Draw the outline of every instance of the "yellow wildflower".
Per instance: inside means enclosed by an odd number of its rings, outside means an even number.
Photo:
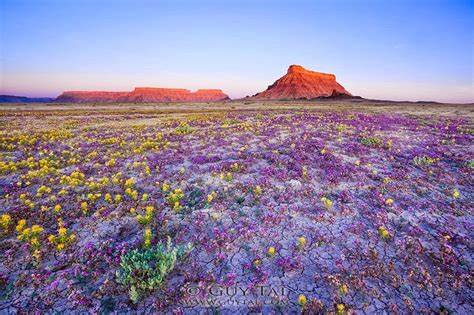
[[[333,204],[331,200],[325,197],[322,197],[321,200],[322,201],[324,206],[327,210],[331,210],[333,208]]]
[[[299,249],[303,249],[304,248],[306,244],[306,240],[304,236],[302,236],[298,238],[297,241],[297,245]]]
[[[210,203],[211,203],[213,199],[214,199],[217,194],[215,191],[212,191],[207,197],[207,202]]]
[[[238,172],[239,171],[239,167],[238,163],[234,163],[231,167],[231,168],[234,172]]]
[[[147,215],[152,215],[154,210],[154,206],[147,206],[145,209]]]
[[[339,304],[337,304],[336,307],[337,313],[338,315],[342,315],[345,314],[345,305],[341,303]]]
[[[307,177],[308,175],[308,170],[306,166],[304,166],[302,170],[302,175],[303,177]]]
[[[148,247],[151,245],[152,233],[151,228],[146,228],[144,232],[144,244],[147,248]]]
[[[267,253],[270,257],[274,257],[276,253],[276,249],[275,248],[271,246],[271,247],[268,248]]]
[[[109,160],[104,164],[108,167],[115,166],[116,162],[116,160],[112,158],[112,159]]]
[[[125,187],[132,187],[135,183],[135,182],[134,178],[130,178],[126,180],[125,183]]]
[[[112,199],[111,194],[107,193],[106,193],[104,197],[104,200],[109,203],[113,202],[112,201]]]
[[[455,189],[452,194],[453,198],[456,199],[460,197],[460,195],[459,191]]]
[[[388,239],[390,238],[390,234],[386,228],[382,226],[380,226],[378,230],[380,236],[384,239]]]
[[[339,288],[339,292],[343,295],[347,294],[348,292],[348,286],[346,284],[342,284]]]
[[[254,192],[257,196],[261,194],[262,192],[262,188],[258,185],[257,185],[254,190]]]
[[[30,242],[30,244],[34,247],[39,247],[40,243],[39,245],[39,241],[37,237],[33,237]]]
[[[80,206],[81,210],[84,213],[82,214],[87,214],[88,210],[88,204],[85,200],[84,202],[82,202]]]
[[[23,220],[18,221],[16,228],[16,230],[18,233],[22,232],[25,228],[26,224],[26,220],[25,219],[21,219]]]
[[[120,194],[116,194],[118,195],[115,195],[114,200],[116,203],[120,203],[122,200],[122,196]]]
[[[31,229],[31,232],[36,235],[41,233],[43,230],[43,228],[41,226],[37,225],[33,225]]]
[[[1,227],[3,231],[8,231],[9,227],[11,223],[11,216],[8,214],[2,214],[0,218],[0,227]]]
[[[302,306],[303,308],[306,305],[307,301],[307,299],[305,295],[301,294],[300,294],[297,299],[298,304]]]
[[[60,213],[58,212],[62,209],[61,205],[57,204],[53,209],[53,211],[56,213]]]

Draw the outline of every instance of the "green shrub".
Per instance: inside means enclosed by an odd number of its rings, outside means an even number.
[[[176,127],[173,132],[174,134],[183,135],[192,133],[193,131],[190,125],[186,123],[183,123],[179,125],[181,126]]]
[[[414,157],[412,162],[413,162],[414,165],[420,167],[425,165],[428,166],[434,163],[436,160],[426,156],[417,156],[415,157]]]
[[[360,143],[367,146],[377,146],[381,145],[382,142],[381,139],[374,137],[365,137],[361,139],[360,138]]]
[[[158,244],[154,247],[132,250],[121,256],[120,268],[116,273],[117,282],[128,287],[129,287],[129,297],[136,304],[143,295],[160,287],[170,272],[174,269],[176,261],[181,259],[192,250],[192,243],[185,246],[173,246],[169,236],[166,245],[162,243]]]

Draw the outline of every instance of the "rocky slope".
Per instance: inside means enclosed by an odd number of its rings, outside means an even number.
[[[342,95],[353,96],[344,87],[337,82],[335,75],[317,72],[306,69],[298,65],[291,65],[288,69],[288,73],[279,79],[264,91],[256,94],[249,99],[271,100],[292,99],[312,99],[324,97],[331,97],[335,95]]]
[[[66,103],[71,102],[79,103],[100,102],[121,102],[125,103],[154,102],[211,102],[227,100],[230,98],[220,90],[216,89],[202,89],[192,92],[186,89],[159,88],[139,87],[130,92],[116,92],[94,91],[70,91],[62,93],[56,100],[56,102]]]

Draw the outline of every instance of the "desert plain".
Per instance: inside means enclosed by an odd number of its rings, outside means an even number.
[[[226,313],[323,313],[342,314],[473,313],[473,235],[474,105],[369,101],[241,101],[183,104],[8,104],[0,106],[0,309],[9,312],[32,313],[112,312],[150,312],[179,314]]]

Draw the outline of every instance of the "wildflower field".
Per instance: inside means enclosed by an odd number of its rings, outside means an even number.
[[[159,107],[86,108],[74,107],[0,109],[0,312],[79,312],[142,311],[179,314],[217,312],[233,314],[250,312],[283,313],[383,314],[434,313],[474,314],[473,293],[474,123],[471,108],[445,114],[420,114],[415,104],[413,112],[391,110],[337,109],[307,105],[292,108],[274,106],[251,107],[232,105],[163,112]]]

